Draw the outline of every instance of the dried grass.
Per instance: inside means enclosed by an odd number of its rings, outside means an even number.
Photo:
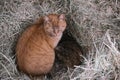
[[[71,33],[73,37],[77,40],[80,45],[85,46],[89,46],[90,48],[89,54],[85,57],[84,58],[84,64],[79,66],[75,66],[75,69],[71,70],[72,69],[68,69],[68,72],[64,73],[60,72],[62,74],[58,76],[56,75],[53,80],[65,80],[63,79],[72,80],[111,80],[109,79],[119,80],[120,78],[120,51],[119,53],[120,45],[120,1],[118,0],[46,0],[42,1],[38,0],[1,0],[0,3],[0,80],[31,80],[28,76],[24,74],[19,72],[16,68],[15,59],[15,47],[18,37],[26,27],[36,20],[40,16],[42,16],[51,13],[65,13],[67,17],[68,27],[67,29],[69,33]],[[45,80],[47,80],[46,77]]]
[[[116,47],[116,42],[111,40],[109,32],[108,30],[104,36],[103,36],[101,41],[96,43],[94,42],[93,44],[94,48],[87,59],[85,57],[85,60],[84,65],[76,66],[76,67],[72,73],[70,79],[73,80],[78,80],[76,79],[85,80],[95,80],[93,79],[102,80],[109,80],[113,79],[114,80],[118,80],[120,79],[119,74],[120,76],[119,72],[120,74],[120,53]],[[78,70],[82,70],[82,72],[78,74],[78,72],[76,76],[73,76],[74,73],[75,75],[77,71],[80,71]]]

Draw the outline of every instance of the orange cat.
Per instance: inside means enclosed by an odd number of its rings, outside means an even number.
[[[48,73],[51,69],[53,65],[55,57],[55,54],[54,49],[57,45],[61,38],[64,30],[65,30],[66,26],[66,23],[64,14],[59,15],[57,14],[51,14],[40,18],[40,20],[30,27],[25,30],[18,41],[16,50],[17,60],[17,64],[20,70],[28,74],[35,75],[39,75]]]

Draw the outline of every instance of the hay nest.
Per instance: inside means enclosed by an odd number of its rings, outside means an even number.
[[[109,80],[113,79],[116,80],[120,80],[120,51],[119,53],[120,47],[120,1],[118,0],[0,0],[0,80],[30,80],[30,79],[26,74],[22,73],[19,72],[16,67],[15,60],[16,60],[15,55],[15,46],[19,36],[24,30],[29,25],[39,18],[39,16],[42,16],[51,13],[62,13],[66,14],[68,27],[67,29],[67,33],[69,33],[77,42],[80,46],[89,48],[88,49],[88,51],[84,54],[87,54],[87,56],[83,56],[84,60],[83,64],[75,67],[74,69],[69,69],[68,67],[67,71],[62,70],[57,74],[59,75],[54,75],[53,79],[51,80],[65,80],[63,79],[70,80]],[[49,78],[45,76],[44,79],[46,80]]]

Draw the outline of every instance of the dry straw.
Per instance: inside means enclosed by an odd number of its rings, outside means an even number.
[[[66,18],[68,26],[67,31],[74,37],[81,46],[86,46],[90,48],[87,56],[88,57],[84,57],[84,64],[79,66],[75,66],[75,69],[72,70],[68,68],[68,72],[59,72],[62,74],[58,76],[58,75],[54,76],[54,80],[65,80],[63,79],[72,80],[108,80],[112,79],[116,80],[120,80],[120,51],[119,53],[120,45],[120,1],[118,0],[0,0],[0,80],[14,80],[18,79],[23,80],[31,80],[28,76],[24,74],[19,72],[16,68],[15,57],[15,47],[18,37],[26,27],[36,20],[41,16],[51,13],[65,13],[67,18]],[[47,80],[46,76],[44,80]]]

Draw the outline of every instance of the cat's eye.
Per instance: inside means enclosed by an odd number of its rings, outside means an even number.
[[[63,27],[65,26],[60,26]]]

